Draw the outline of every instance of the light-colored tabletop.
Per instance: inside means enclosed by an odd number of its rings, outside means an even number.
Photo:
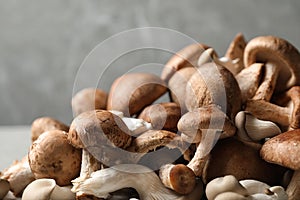
[[[0,126],[0,171],[1,171],[5,168],[9,167],[13,162],[15,160],[21,160],[23,157],[27,155],[29,147],[30,147],[30,126]]]

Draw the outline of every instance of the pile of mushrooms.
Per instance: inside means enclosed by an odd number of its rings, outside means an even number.
[[[179,51],[165,64],[160,76],[149,73],[130,73],[122,75],[114,81],[109,92],[96,88],[87,88],[77,92],[71,103],[74,115],[72,122],[68,125],[50,117],[41,117],[33,120],[31,132],[32,143],[27,154],[21,161],[17,161],[0,173],[0,199],[11,199],[21,196],[23,200],[48,199],[77,199],[81,200],[94,199],[117,199],[166,200],[170,199],[187,200],[207,199],[212,200],[239,199],[248,200],[260,199],[297,200],[300,196],[300,52],[287,40],[274,36],[259,36],[247,41],[240,32],[232,41],[223,57],[219,57],[213,48],[205,44],[192,44]],[[159,98],[166,94],[170,95],[169,101],[163,103]]]

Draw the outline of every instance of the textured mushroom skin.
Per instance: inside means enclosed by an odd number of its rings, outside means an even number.
[[[101,144],[111,144],[117,147],[125,148],[130,145],[131,141],[131,136],[129,135],[130,131],[120,117],[117,116],[108,111],[102,110],[94,110],[92,111],[88,111],[81,114],[74,119],[71,124],[69,133],[68,138],[74,147],[81,148],[103,145]]]
[[[276,136],[270,139],[263,145],[261,150],[260,151],[262,158],[268,162],[275,163],[279,165],[285,166],[294,170],[299,170],[300,168],[300,129],[296,129],[296,130],[289,131]]]
[[[113,83],[108,97],[107,110],[115,110],[123,112],[125,116],[130,116],[138,113],[145,107],[152,103],[166,92],[167,88],[165,82],[159,77],[153,74],[141,73],[132,73],[130,74],[126,74],[116,79]]]
[[[187,107],[189,111],[192,111],[193,109],[212,104],[215,104],[221,107],[221,110],[227,114],[230,119],[234,119],[235,116],[241,108],[242,102],[240,89],[236,80],[232,73],[224,67],[220,65],[213,63],[209,63],[199,66],[198,71],[193,74],[188,82],[191,87],[186,87],[186,98],[185,102]]]
[[[55,179],[58,185],[62,186],[70,184],[72,179],[76,178],[79,175],[81,163],[81,150],[75,148],[71,145],[67,139],[67,135],[65,132],[58,130],[54,130],[43,133],[31,146],[28,156],[30,167],[34,175],[37,179],[42,178],[51,178]]]
[[[259,150],[253,148],[236,139],[232,138],[228,138],[223,140],[219,140],[211,152],[210,157],[204,168],[202,180],[206,183],[217,177],[224,176],[230,174],[234,176],[239,180],[248,179],[253,179],[261,181],[266,183],[270,185],[280,185],[281,179],[286,169],[283,167],[269,163],[260,158]]]
[[[36,119],[32,122],[31,129],[31,138],[32,142],[36,140],[38,137],[38,136],[47,131],[54,130],[60,130],[68,132],[69,128],[70,127],[61,122],[53,118],[49,117],[41,117]]]

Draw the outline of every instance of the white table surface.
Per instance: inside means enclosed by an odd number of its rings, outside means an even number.
[[[0,126],[0,171],[1,171],[5,168],[9,167],[13,162],[15,160],[20,160],[25,156],[27,155],[29,147],[31,142],[30,135],[30,126]]]

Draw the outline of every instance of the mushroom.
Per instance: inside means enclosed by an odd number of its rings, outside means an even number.
[[[3,171],[0,177],[0,178],[8,181],[10,186],[10,191],[12,191],[14,196],[18,196],[17,197],[21,195],[25,187],[34,180],[35,180],[35,178],[30,168],[28,160],[28,156],[24,156],[21,161],[16,161],[8,168]]]
[[[259,152],[260,149],[254,148],[246,143],[240,141],[233,137],[219,140],[211,151],[208,160],[205,164],[202,175],[202,179],[205,184],[217,177],[224,176],[230,174],[236,177],[237,180],[252,179],[258,180],[271,185],[280,185],[283,175],[287,169],[284,167],[269,163],[265,161],[260,157]]]
[[[10,189],[10,186],[8,181],[4,179],[0,179],[0,199],[2,199],[6,196]]]
[[[158,130],[162,129],[172,131],[177,131],[177,124],[181,116],[181,112],[180,108],[178,104],[173,102],[164,102],[166,103],[153,104],[147,107],[139,114],[138,118],[142,119],[147,122],[151,124],[153,129],[157,129]]]
[[[197,44],[192,44],[187,46],[175,54],[165,65],[161,74],[161,79],[167,83],[168,83],[170,79],[174,74],[174,73],[183,68],[191,67],[196,68],[198,59],[205,49],[209,48],[208,46],[204,44],[196,43]]]
[[[43,133],[47,131],[54,130],[60,130],[68,132],[70,127],[60,121],[50,117],[41,117],[36,119],[32,122],[31,129],[31,141],[33,142]]]
[[[258,119],[248,112],[244,111],[240,111],[236,116],[235,120],[235,124],[237,128],[237,135],[240,140],[247,142],[258,142],[263,139],[269,138],[277,135],[281,133],[281,131],[279,127],[274,123],[270,121],[266,121]]]
[[[300,54],[296,48],[292,44],[285,40],[281,38],[273,36],[260,36],[254,38],[248,42],[245,48],[244,53],[244,60],[245,68],[255,63],[271,63],[275,71],[274,71],[278,76],[275,86],[275,92],[281,92],[290,88],[295,85],[300,85]]]
[[[292,101],[293,105],[293,107],[284,107],[262,100],[249,100],[247,101],[246,110],[252,114],[259,119],[264,120],[271,121],[277,123],[283,127],[281,128],[289,127],[289,129],[295,129],[300,128],[300,115],[298,114],[300,109],[300,102],[299,98],[300,94],[300,86],[294,86],[287,91],[285,95]]]
[[[73,97],[71,102],[72,106],[72,111],[73,109],[74,116],[77,116],[83,112],[92,110],[101,109],[105,109],[107,104],[107,98],[108,94],[104,91],[100,89],[96,88],[86,88],[77,92]]]
[[[102,164],[109,166],[114,163],[119,161],[117,159],[126,159],[126,157],[124,158],[121,150],[129,146],[131,141],[130,131],[120,117],[108,111],[104,110],[95,110],[91,111],[87,111],[79,115],[72,121],[68,135],[68,140],[74,147],[82,149],[82,160],[80,172],[80,177],[72,181],[73,185],[76,186],[77,182],[85,179],[90,176],[93,171],[100,169]]]
[[[189,111],[192,111],[193,109],[208,105],[213,104],[219,105],[221,109],[230,119],[234,119],[235,115],[240,111],[241,107],[241,92],[237,83],[233,75],[224,67],[218,64],[212,63],[207,63],[200,66],[197,70],[191,77],[188,82],[189,86],[186,87],[186,99],[185,103]]]
[[[238,194],[244,196],[248,195],[248,192],[239,182],[233,175],[227,175],[223,177],[219,177],[212,180],[206,185],[206,189],[205,192],[208,199],[209,200],[213,200],[220,194],[226,192],[233,192]]]
[[[174,73],[174,74],[170,79],[168,83],[168,87],[170,92],[170,96],[172,100],[173,101],[179,105],[181,109],[181,113],[183,114],[187,112],[187,109],[185,104],[186,90],[187,85],[188,81],[192,75],[196,72],[196,68],[194,67],[186,67],[181,69],[180,69]]]
[[[171,164],[166,164],[162,166],[161,167],[159,171],[159,176],[162,182],[166,187],[171,189],[175,191],[180,194],[188,194],[193,191],[196,184],[196,177],[194,173],[190,168],[183,164],[175,164],[177,165]]]
[[[267,141],[262,147],[260,153],[263,159],[269,162],[277,164],[294,170],[293,176],[287,188],[287,192],[290,200],[295,200],[299,198],[300,194],[300,186],[299,182],[300,176],[299,177],[300,161],[300,129],[288,131],[272,138]]]
[[[22,200],[42,200],[40,199],[47,200],[70,200],[74,199],[75,200],[75,193],[71,192],[71,186],[67,186],[61,187],[57,185],[54,179],[37,179],[29,184],[25,189],[22,195]]]
[[[236,129],[227,116],[222,112],[218,106],[214,105],[210,105],[201,107],[187,113],[181,117],[178,123],[178,129],[182,134],[182,139],[193,143],[199,143],[195,153],[192,159],[188,164],[188,165],[194,172],[197,176],[201,176],[202,174],[203,167],[207,159],[208,159],[209,153],[218,139],[221,138],[232,137],[235,133]]]
[[[44,178],[52,178],[56,181],[58,185],[63,186],[71,184],[71,180],[78,176],[80,171],[81,159],[81,151],[72,146],[69,142],[67,138],[67,133],[63,131],[59,130],[51,130],[53,131],[48,131],[39,136],[37,140],[31,145],[28,155],[29,164],[33,174],[37,179]]]
[[[138,113],[145,107],[149,105],[164,94],[167,90],[165,82],[159,77],[153,74],[147,73],[129,73],[131,74],[126,74],[120,77],[114,81],[112,85],[109,93],[107,106],[107,110],[115,110],[123,112],[126,117],[131,116]]]
[[[155,199],[156,200],[174,199],[183,200],[196,200],[200,199],[203,194],[203,185],[199,181],[194,190],[190,194],[186,195],[181,195],[165,187],[162,183],[158,176],[150,169],[142,165],[130,164],[121,164],[117,165],[91,173],[91,177],[79,183],[78,187],[72,189],[72,191],[82,194],[86,194],[93,195],[99,198],[108,198],[111,192],[127,187],[134,188],[138,192],[140,199],[147,200]]]

